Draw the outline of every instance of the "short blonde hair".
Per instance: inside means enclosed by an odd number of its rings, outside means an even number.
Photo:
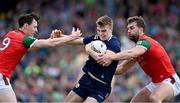
[[[98,26],[103,27],[107,25],[108,25],[112,28],[110,29],[113,29],[113,21],[109,16],[105,15],[103,16],[101,16],[101,17],[97,19],[96,24]]]

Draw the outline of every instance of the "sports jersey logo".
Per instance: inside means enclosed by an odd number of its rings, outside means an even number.
[[[75,86],[75,88],[81,87],[80,86],[80,84],[78,82]]]
[[[101,78],[104,78],[104,75],[101,75]]]

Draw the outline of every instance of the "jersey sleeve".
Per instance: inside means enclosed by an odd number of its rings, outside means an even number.
[[[94,40],[96,35],[87,35],[89,36],[85,36],[83,40],[83,42],[85,45],[89,43]]]
[[[34,44],[37,39],[33,37],[27,36],[26,35],[23,39],[23,45],[28,48],[29,48]]]
[[[140,40],[137,42],[137,46],[141,46],[145,48],[147,51],[149,49],[151,45],[149,41],[145,40]]]

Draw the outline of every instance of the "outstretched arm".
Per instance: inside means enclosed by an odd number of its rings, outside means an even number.
[[[84,44],[83,41],[83,37],[78,37],[77,39],[73,40],[67,42],[67,44],[72,45],[83,45]],[[68,37],[70,35],[64,35],[61,31],[58,33],[51,34],[50,38],[53,39],[53,38],[64,37]]]
[[[100,56],[102,57],[98,59],[98,63],[102,64],[106,64],[109,60],[124,60],[133,59],[138,57],[142,55],[151,47],[151,43],[149,41],[145,40],[139,40],[137,43],[137,44],[134,48],[127,50],[114,54],[107,54]]]
[[[116,60],[124,60],[136,58],[145,53],[147,49],[144,48],[139,46],[137,46],[131,49],[120,52],[113,55],[112,53],[111,57],[110,55],[111,59]]]
[[[44,39],[36,40],[32,46],[34,48],[49,47],[55,47],[60,46],[68,42],[76,39],[81,36],[80,30],[78,29],[75,31],[73,28],[71,35],[70,35],[66,37],[57,38],[49,39]],[[56,31],[51,32],[53,33]]]
[[[133,48],[128,50],[123,51],[118,53],[110,54],[106,54],[102,55],[99,59],[98,57],[98,60],[97,60],[99,64],[106,65],[109,61],[116,60],[131,60],[140,56],[145,53],[147,49],[141,46],[137,46]]]

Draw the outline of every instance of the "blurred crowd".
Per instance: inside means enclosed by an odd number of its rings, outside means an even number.
[[[1,0],[0,5],[0,41],[2,41],[3,36],[10,30],[17,28],[17,18],[20,14],[34,11],[42,17],[39,23],[39,31],[36,37],[39,38],[48,38],[52,30],[57,28],[62,30],[63,33],[69,35],[73,26],[80,28],[84,36],[96,33],[96,27],[95,23],[98,17],[106,14],[113,18],[114,22],[114,33],[121,41],[123,50],[130,48],[135,45],[130,41],[129,41],[126,35],[126,19],[130,16],[140,15],[143,16],[147,24],[147,34],[161,43],[166,49],[175,69],[180,77],[180,4],[179,0],[27,0]],[[69,91],[72,89],[82,72],[81,68],[84,64],[88,56],[85,52],[84,46],[72,46],[67,45],[56,48],[45,48],[29,52],[24,56],[20,64],[16,68],[12,78],[11,79],[12,84],[19,102],[62,102]],[[143,87],[150,81],[137,64],[136,66],[124,74],[116,77],[110,97],[106,101],[113,102],[129,102],[132,97]],[[180,102],[180,96],[177,96],[173,101]]]

